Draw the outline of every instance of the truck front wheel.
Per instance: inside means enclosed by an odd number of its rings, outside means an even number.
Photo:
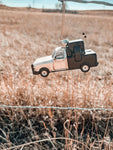
[[[88,72],[90,70],[90,66],[87,64],[83,64],[81,67],[81,71],[84,72]]]
[[[43,77],[47,77],[48,76],[50,72],[49,73],[49,69],[45,68],[41,68],[40,71],[40,75]]]

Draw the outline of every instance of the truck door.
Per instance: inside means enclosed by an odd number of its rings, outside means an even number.
[[[68,69],[67,58],[65,49],[62,49],[56,52],[53,64],[54,71],[59,70],[64,70]]]
[[[80,45],[78,45],[74,47],[74,59],[77,63],[78,62],[82,60],[82,53],[81,55]]]

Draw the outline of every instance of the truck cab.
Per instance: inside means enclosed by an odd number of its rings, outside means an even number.
[[[65,40],[66,43],[64,47],[59,47],[54,50],[52,55],[44,57],[39,58],[35,60],[35,62],[31,65],[33,74],[37,75],[40,74],[41,74],[42,77],[46,77],[48,76],[50,72],[55,72],[68,70],[77,69],[81,69],[82,72],[88,72],[90,68],[90,67],[94,67],[98,65],[97,58],[97,57],[96,53],[92,50],[91,49],[85,50],[84,45],[84,41],[80,39],[81,40],[75,40],[71,41]]]
[[[58,47],[60,48],[56,48],[53,53],[52,55],[53,61],[53,69],[52,67],[53,71],[59,71],[68,69],[67,56],[66,52],[66,48],[64,47]]]

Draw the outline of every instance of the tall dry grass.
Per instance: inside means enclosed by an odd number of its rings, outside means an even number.
[[[82,38],[82,32],[87,33],[87,38],[85,41],[85,47],[90,48],[97,52],[99,66],[95,68],[91,68],[91,71],[86,74],[82,73],[80,70],[76,70],[65,72],[52,73],[46,78],[32,75],[31,69],[31,65],[35,58],[53,54],[51,53],[56,47],[61,45],[60,39],[61,25],[61,14],[57,13],[47,13],[23,11],[12,11],[0,10],[0,104],[13,105],[59,106],[70,107],[103,108],[113,108],[113,54],[112,50],[113,44],[113,16],[79,15],[80,14],[74,15],[66,14],[65,18],[63,38],[75,39]],[[109,112],[86,112],[76,111],[42,110],[28,110],[16,109],[18,110],[10,109],[1,109],[0,122],[0,133],[1,149],[3,149],[17,145],[41,139],[48,138],[49,142],[31,144],[22,148],[25,149],[49,149],[61,149],[61,147],[67,149],[77,149],[77,147],[84,149],[102,149],[103,147],[107,149],[112,149],[113,127],[112,129],[113,119],[112,120],[113,114]],[[57,137],[65,137],[65,139],[53,140],[49,140]]]

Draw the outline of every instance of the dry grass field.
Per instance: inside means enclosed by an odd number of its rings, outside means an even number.
[[[62,45],[60,40],[62,15],[59,13],[47,13],[28,11],[15,11],[2,9],[0,12],[0,105],[17,105],[46,106],[72,107],[99,108],[113,108],[113,16],[103,11],[103,13],[91,14],[88,11],[88,14],[65,14],[64,32],[63,39],[67,38],[70,40],[83,38],[82,34],[84,31],[87,35],[87,39],[85,39],[85,47],[93,49],[97,53],[99,66],[91,69],[87,74],[83,73],[79,70],[68,71],[64,72],[51,73],[47,78],[43,78],[40,76],[32,76],[31,65],[36,58],[52,54],[53,50],[58,46]],[[74,150],[100,150],[104,149],[109,150],[113,150],[113,112],[107,111],[89,111],[67,110],[39,109],[26,109],[0,108],[0,149],[31,150],[57,149]],[[39,140],[49,139],[44,141],[39,141]],[[21,145],[26,143],[26,145]]]

